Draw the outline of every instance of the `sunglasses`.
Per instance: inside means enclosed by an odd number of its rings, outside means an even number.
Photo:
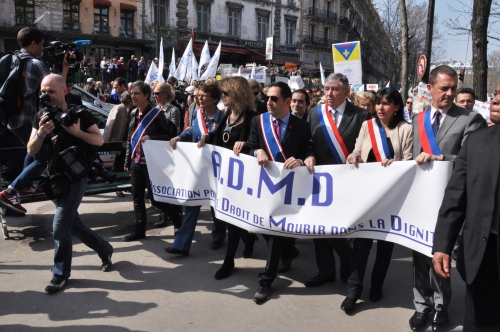
[[[252,93],[256,96],[259,94],[259,91],[257,91]]]
[[[157,95],[161,94],[161,92],[153,92],[153,95]]]
[[[264,98],[263,98],[266,103],[267,103],[269,99],[273,102],[276,103],[279,99],[279,97],[275,96],[264,96]]]
[[[229,93],[225,91],[221,91],[222,96],[224,97],[229,96]]]

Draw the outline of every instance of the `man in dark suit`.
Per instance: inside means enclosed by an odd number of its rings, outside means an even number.
[[[472,133],[463,146],[455,162],[455,168],[447,187],[439,213],[434,235],[433,254],[433,262],[436,272],[446,279],[450,279],[450,254],[458,237],[458,245],[457,269],[466,285],[464,330],[500,331],[500,308],[499,249],[498,234],[500,230],[500,203],[499,186],[500,164],[500,126],[496,125],[485,129]],[[500,95],[496,95],[490,105],[490,119],[495,124],[500,124]],[[463,236],[458,236],[463,225]]]
[[[73,86],[74,83],[73,78],[69,77],[66,80],[66,86],[68,91],[66,95],[65,96],[66,103],[74,105],[83,105],[82,102],[81,96],[78,95],[74,93],[71,93]]]
[[[299,89],[294,91],[292,95],[291,108],[292,114],[304,120],[307,120],[308,116],[308,110],[310,106],[310,100],[308,95],[306,91],[302,89]]]
[[[445,65],[434,68],[430,73],[427,88],[432,97],[432,104],[431,109],[414,116],[412,121],[414,134],[413,155],[417,164],[427,163],[431,161],[454,160],[457,156],[466,137],[473,131],[486,126],[484,118],[478,113],[456,106],[453,102],[457,90],[458,76],[454,69]],[[418,331],[424,329],[426,325],[426,316],[434,310],[434,315],[431,328],[435,331],[443,329],[448,323],[448,316],[447,309],[451,300],[451,290],[450,279],[442,278],[434,269],[431,258],[413,250],[414,288],[414,303],[416,310],[409,322],[411,330]],[[419,126],[419,117],[425,118],[427,112],[432,125],[433,135],[428,140],[434,140],[439,148],[440,152],[426,151],[421,147],[426,145],[426,138],[420,137]]]
[[[290,105],[292,94],[288,85],[282,82],[277,82],[270,85],[267,95],[267,101],[268,113],[264,113],[252,119],[250,135],[247,144],[250,148],[249,154],[255,156],[259,165],[267,168],[271,160],[284,162],[284,169],[291,169],[306,165],[312,174],[315,162],[309,143],[311,136],[307,123],[290,114]],[[293,239],[280,236],[269,236],[265,236],[268,243],[268,255],[265,270],[259,274],[259,287],[253,299],[257,304],[262,304],[269,299],[271,292],[271,285],[277,274],[280,259],[289,266],[292,259],[298,255]],[[261,125],[261,118],[272,116],[274,127],[274,132],[280,141],[286,160],[273,157],[273,151],[268,151]]]
[[[347,77],[339,73],[335,73],[328,76],[325,81],[324,92],[326,103],[311,108],[308,113],[308,121],[312,134],[313,149],[317,165],[344,164],[348,154],[354,150],[355,143],[360,131],[363,122],[371,117],[370,113],[354,105],[347,100],[350,90]],[[316,276],[304,282],[306,287],[318,287],[328,282],[334,282],[336,278],[336,269],[333,249],[340,257],[340,276],[342,282],[346,282],[350,273],[349,263],[352,251],[347,239],[343,238],[327,239],[318,238],[313,240],[315,245],[316,262],[319,270]],[[332,151],[331,144],[331,137],[327,137],[324,117],[330,116],[336,126],[347,151]],[[338,159],[342,154],[343,158]]]

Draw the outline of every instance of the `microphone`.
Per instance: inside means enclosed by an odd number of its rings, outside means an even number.
[[[76,44],[76,46],[81,48],[83,47],[90,46],[92,45],[92,41],[90,40],[77,40],[73,42],[75,43],[73,44]]]

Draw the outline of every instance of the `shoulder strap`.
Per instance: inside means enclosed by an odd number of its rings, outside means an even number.
[[[54,175],[57,171],[57,166],[59,158],[59,155],[64,138],[64,131],[63,131],[58,134],[58,136],[56,142],[53,148],[50,163],[48,169],[49,175]]]

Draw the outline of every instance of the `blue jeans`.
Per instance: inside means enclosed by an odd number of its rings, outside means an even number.
[[[71,188],[69,194],[63,197],[53,200],[56,207],[56,211],[53,221],[53,238],[55,243],[54,262],[53,275],[65,279],[70,278],[72,257],[72,235],[78,238],[81,242],[97,252],[101,260],[105,259],[112,253],[113,249],[111,245],[92,230],[83,224],[77,211],[86,189],[87,179],[71,183]]]

